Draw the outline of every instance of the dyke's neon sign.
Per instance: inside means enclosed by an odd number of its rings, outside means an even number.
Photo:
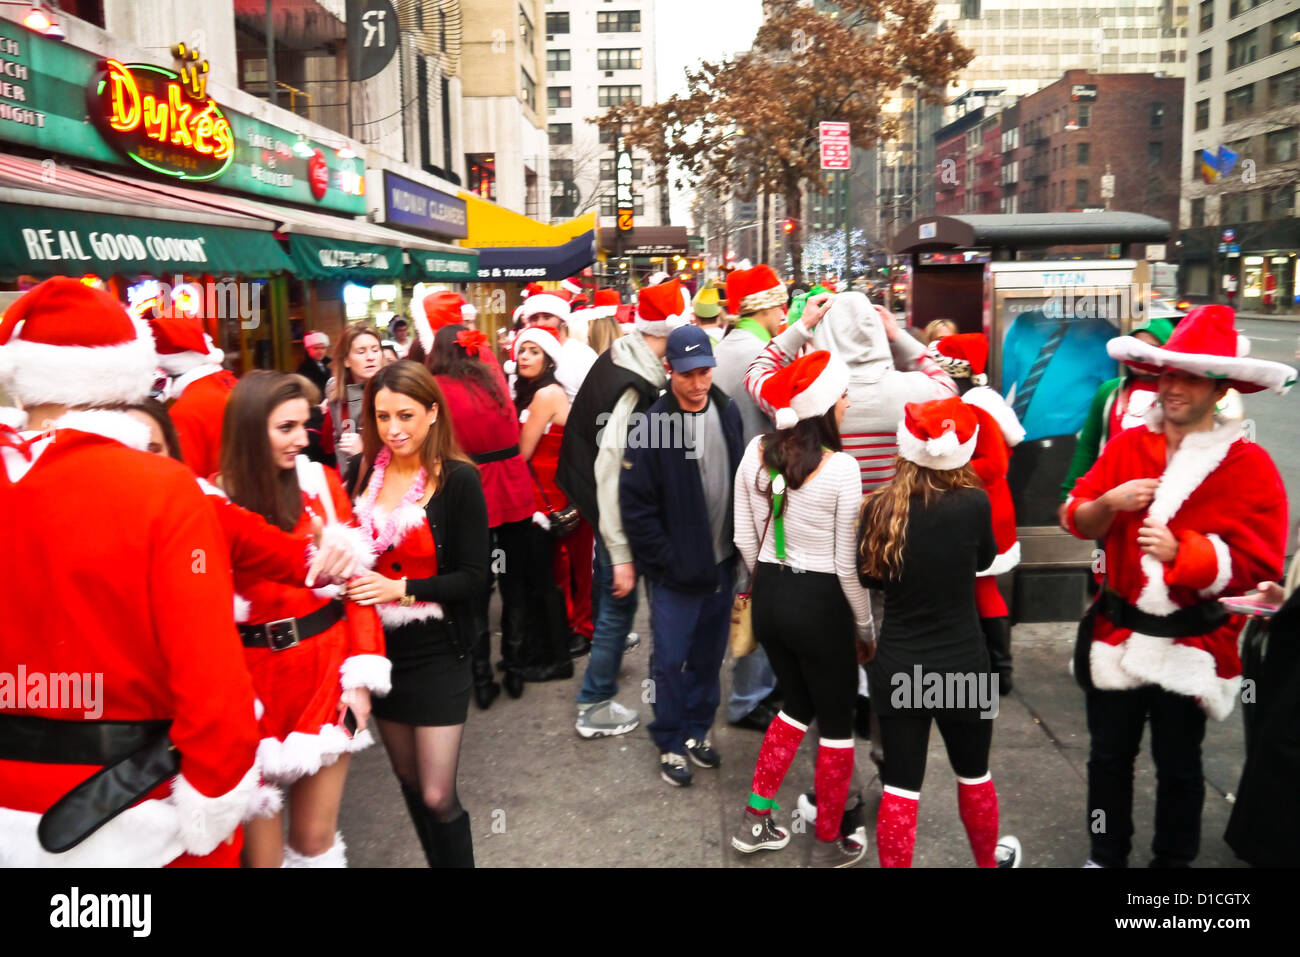
[[[129,159],[157,173],[189,181],[210,181],[222,175],[234,159],[234,133],[228,120],[216,102],[205,95],[207,63],[188,63],[197,59],[197,52],[177,45],[178,58],[182,63],[181,73],[149,64],[125,64],[110,58],[90,87],[90,114],[107,140]]]

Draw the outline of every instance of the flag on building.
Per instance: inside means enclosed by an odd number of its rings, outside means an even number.
[[[1221,177],[1230,173],[1240,155],[1225,146],[1220,146],[1215,150],[1201,149],[1200,154],[1200,163],[1203,180],[1207,183],[1214,183]]]

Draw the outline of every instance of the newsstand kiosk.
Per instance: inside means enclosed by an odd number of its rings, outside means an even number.
[[[893,253],[907,255],[911,324],[922,328],[933,319],[952,319],[963,333],[981,331],[990,339],[989,384],[1007,398],[1026,429],[1026,439],[1014,449],[1008,478],[1015,506],[1022,558],[1019,567],[1001,581],[1016,621],[1066,620],[1083,613],[1095,552],[1095,543],[1077,540],[1060,529],[1056,517],[1078,434],[1099,385],[1119,374],[1120,366],[1106,354],[1106,341],[1146,321],[1149,292],[1149,263],[1131,254],[1146,252],[1139,244],[1164,242],[1171,232],[1168,222],[1139,214],[1112,212],[928,217],[914,221],[894,239]],[[1120,258],[1046,259],[1048,248],[1097,246],[1119,246]],[[1016,259],[1025,252],[1034,259]]]

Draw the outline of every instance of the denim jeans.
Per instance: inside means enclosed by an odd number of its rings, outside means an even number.
[[[739,721],[752,712],[776,687],[776,677],[765,650],[759,645],[750,654],[734,660],[732,676],[732,689],[727,705],[727,719],[732,722]]]
[[[577,697],[578,704],[603,702],[614,697],[618,690],[617,680],[628,634],[632,627],[637,609],[637,595],[636,588],[622,598],[612,596],[613,568],[609,554],[597,529],[595,533],[595,563],[592,581],[592,606],[595,621],[591,649],[583,682]]]

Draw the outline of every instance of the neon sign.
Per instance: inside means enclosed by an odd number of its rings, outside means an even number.
[[[234,136],[230,123],[214,100],[206,96],[207,61],[198,61],[198,51],[179,44],[172,49],[181,65],[180,72],[148,64],[124,64],[111,58],[104,61],[104,70],[93,80],[89,91],[90,115],[107,140],[130,159],[156,173],[190,181],[208,181],[223,175],[234,159]]]

